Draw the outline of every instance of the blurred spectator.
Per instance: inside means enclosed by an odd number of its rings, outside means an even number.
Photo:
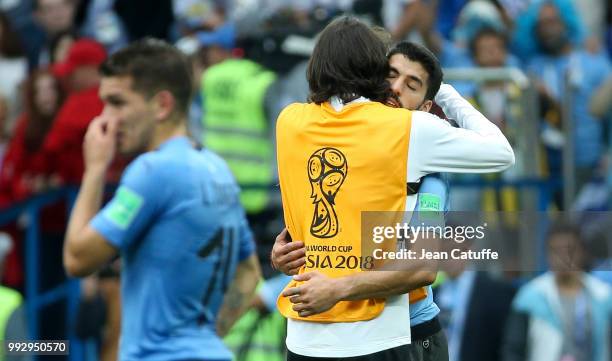
[[[550,47],[560,46],[579,47],[584,42],[584,27],[580,18],[574,7],[572,0],[539,0],[535,1],[531,1],[529,6],[516,20],[512,41],[512,50],[521,60],[527,63],[536,55],[549,53]],[[545,6],[548,7],[554,7],[556,11],[556,16],[552,17],[548,16],[542,19],[541,8]],[[553,25],[546,33],[548,39],[543,39],[533,35],[547,29],[547,25]],[[560,21],[561,25],[557,25]]]
[[[606,15],[606,0],[575,0],[574,3],[580,17],[585,27],[585,35],[586,45],[589,45],[590,42],[594,43],[589,48],[596,51],[598,46],[599,48],[604,40]]]
[[[386,24],[392,32],[395,39],[399,40],[405,37],[415,24],[422,21],[420,18],[423,15],[430,19],[433,31],[444,39],[450,41],[453,37],[453,30],[459,21],[460,13],[470,2],[469,0],[435,0],[431,1],[415,0],[395,0],[394,2],[402,1],[403,9],[401,19]],[[385,7],[390,6],[385,3]],[[397,4],[394,8],[397,9]]]
[[[502,67],[507,65],[508,54],[506,38],[503,33],[493,28],[484,27],[476,33],[470,41],[469,44],[470,52],[476,65],[480,67]]]
[[[49,50],[50,56],[50,63],[52,64],[62,62],[66,59],[69,50],[72,45],[79,37],[76,31],[72,30],[67,30],[57,34],[51,39],[50,44]]]
[[[60,109],[56,119],[44,142],[44,150],[49,153],[51,167],[58,172],[62,182],[70,184],[79,184],[84,168],[82,154],[82,143],[88,126],[92,119],[101,113],[103,108],[102,102],[99,98],[98,93],[100,78],[98,67],[106,57],[106,52],[100,44],[90,39],[79,39],[72,45],[64,62],[53,65],[53,72],[57,75],[68,80],[69,89],[66,101]]]
[[[463,95],[470,98],[488,119],[499,127],[506,136],[518,155],[524,154],[522,140],[518,135],[521,124],[519,118],[523,114],[517,114],[516,106],[520,101],[521,91],[515,83],[507,81],[498,81],[493,80],[482,82],[477,85],[473,83],[466,83],[462,84]],[[486,68],[519,67],[519,60],[509,53],[507,37],[500,27],[490,27],[483,24],[468,40],[470,59],[474,66],[478,68]],[[482,195],[482,207],[487,210],[495,210],[516,211],[518,206],[518,194],[509,187],[504,188],[485,190]],[[489,175],[484,177],[491,179],[498,178],[506,180],[516,179],[523,171],[520,155],[515,166],[498,175]]]
[[[114,8],[116,0],[80,0],[79,7],[83,21],[79,26],[82,36],[94,39],[106,47],[108,52],[112,53],[124,46],[128,44],[128,35],[125,27]]]
[[[226,15],[231,7],[232,1],[224,0],[173,0],[173,12],[179,29],[179,33],[185,33],[189,31],[211,31],[222,25],[226,20]]]
[[[456,45],[463,49],[468,49],[471,43],[479,32],[484,28],[491,29],[505,36],[507,26],[504,20],[502,12],[492,2],[480,0],[468,2],[460,11],[456,24],[453,28],[452,35],[452,39]]]
[[[35,0],[35,11],[37,19],[40,24],[44,29],[47,34],[52,36],[59,33],[70,29],[73,25],[75,10],[75,0]]]
[[[63,95],[58,82],[48,71],[41,70],[33,73],[26,83],[25,90],[25,101],[24,112],[20,117],[17,123],[15,134],[11,140],[3,160],[3,165],[0,171],[0,207],[5,207],[38,193],[46,190],[58,182],[52,178],[46,155],[42,148],[43,142],[48,132],[51,128],[55,117],[63,99]]]
[[[172,0],[115,0],[114,10],[125,27],[128,37],[129,42],[148,37],[171,40],[170,35],[171,27],[174,21],[172,4]]]
[[[12,27],[6,14],[0,11],[0,80],[0,95],[4,97],[8,107],[6,116],[7,118],[3,126],[2,132],[12,134],[15,119],[20,110],[20,87],[26,75],[27,69],[27,61],[24,55],[22,44],[17,34]]]
[[[0,155],[0,159],[4,158],[4,154],[6,153],[6,149],[10,138],[7,133],[5,129],[6,129],[6,125],[8,121],[8,104],[5,98],[0,95]],[[2,162],[0,160],[0,167],[2,166]]]
[[[35,23],[20,30],[27,50],[30,69],[34,69],[40,65],[46,65],[50,63],[50,54],[49,47],[51,39],[58,34],[72,29],[74,25],[75,3],[76,0],[33,0]]]
[[[472,35],[468,41],[470,59],[474,67],[483,68],[508,67],[518,67],[519,63],[517,59],[510,54],[508,50],[507,40],[503,32],[492,27],[483,26]],[[478,105],[485,115],[501,129],[505,131],[512,131],[512,129],[505,129],[505,119],[509,108],[507,104],[508,99],[512,93],[509,88],[513,85],[503,81],[491,81],[482,83],[478,88],[475,84],[466,85],[463,95],[467,97],[473,97]]]
[[[439,316],[448,338],[449,356],[450,361],[472,361],[479,360],[496,361],[501,360],[500,350],[502,343],[502,333],[514,294],[514,289],[504,282],[494,279],[486,273],[470,270],[466,260],[444,261],[441,266],[447,277],[434,294],[435,301],[441,311]],[[467,249],[471,246],[466,242],[461,245]],[[455,248],[460,244],[452,241]]]
[[[541,109],[546,121],[543,125],[542,139],[547,148],[547,155],[551,177],[559,177],[561,173],[561,149],[565,142],[561,125],[561,103],[571,102],[573,129],[567,130],[573,132],[575,148],[576,182],[578,190],[592,177],[600,161],[603,150],[603,128],[601,122],[590,115],[588,105],[594,92],[606,78],[610,71],[609,61],[604,56],[575,49],[569,36],[571,27],[556,1],[550,1],[529,10],[536,11],[536,21],[532,27],[535,33],[538,54],[531,58],[526,69],[535,82],[541,98]],[[535,16],[526,13],[524,17]]]
[[[509,317],[504,349],[504,361],[555,361],[559,360],[586,361],[610,361],[610,329],[612,310],[612,295],[609,286],[582,271],[585,259],[585,255],[579,229],[569,224],[557,224],[552,227],[547,238],[548,258],[551,271],[537,277],[521,288],[513,302],[511,316]]]
[[[421,7],[425,10],[419,15],[418,26],[421,36],[427,47],[436,53],[441,62],[444,67],[470,67],[475,66],[469,51],[470,45],[482,29],[491,29],[503,35],[506,30],[506,26],[499,11],[494,5],[489,2],[481,0],[468,2],[458,15],[457,23],[452,34],[452,40],[443,36],[434,26],[436,21],[435,8],[431,8],[431,5],[423,3]],[[452,84],[457,86],[459,92],[465,96],[473,96],[474,86],[467,84]]]
[[[14,136],[9,144],[0,173],[0,208],[8,207],[31,196],[58,186],[59,180],[57,176],[53,176],[54,169],[50,165],[42,145],[63,99],[63,94],[58,81],[45,69],[33,73],[25,83],[24,112],[19,118]],[[45,270],[40,282],[47,286],[64,277],[63,272],[53,256],[61,251],[61,241],[66,221],[66,209],[62,204],[45,207],[40,214],[40,237],[44,240],[41,244],[42,262],[40,267]],[[24,273],[22,266],[23,233],[15,229],[11,229],[15,242],[14,250],[6,259],[10,267],[6,275],[6,281],[15,286],[21,285]],[[60,273],[53,273],[59,268]]]
[[[612,74],[609,75],[604,84],[601,85],[596,91],[592,97],[589,106],[590,111],[593,116],[597,118],[601,118],[608,117],[612,116],[612,102],[609,101],[612,99]]]
[[[27,339],[24,305],[21,295],[15,290],[0,285],[0,340],[15,340],[22,341]],[[0,233],[0,279],[2,278],[2,274],[4,267],[4,260],[6,255],[10,252],[12,245],[12,239],[5,233]],[[3,355],[4,351],[4,346],[0,351],[0,359],[7,361],[23,361],[30,360],[30,356],[7,356]]]

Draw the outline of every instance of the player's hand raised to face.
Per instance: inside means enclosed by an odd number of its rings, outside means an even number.
[[[88,128],[85,138],[83,147],[84,151],[84,158],[86,169],[91,169],[106,170],[114,158],[116,148],[117,128],[117,119],[107,115],[100,115],[91,122]]]

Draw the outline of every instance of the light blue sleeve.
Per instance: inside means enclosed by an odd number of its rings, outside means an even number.
[[[120,249],[128,247],[142,231],[151,225],[159,212],[161,202],[164,192],[159,186],[162,182],[154,164],[154,159],[146,155],[138,158],[127,168],[121,180],[120,185],[111,200],[90,222],[91,227],[101,234],[109,243]]]
[[[258,294],[268,309],[268,310],[272,311],[276,310],[276,305],[277,299],[284,288],[292,279],[292,276],[288,276],[283,274],[280,274],[276,276],[266,280],[265,281],[258,291]]]

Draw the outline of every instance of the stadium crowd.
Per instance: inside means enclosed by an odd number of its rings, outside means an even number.
[[[502,78],[444,79],[502,130],[518,155],[516,166],[496,176],[466,175],[451,177],[451,181],[514,181],[538,178],[550,194],[545,209],[584,211],[609,211],[612,205],[612,2],[602,0],[95,0],[0,0],[0,213],[40,195],[80,184],[84,172],[83,141],[90,122],[102,112],[99,65],[110,55],[134,41],[148,37],[167,40],[189,57],[194,72],[192,101],[188,113],[190,136],[225,159],[242,189],[240,198],[255,236],[264,278],[250,309],[224,339],[239,360],[283,360],[285,356],[285,320],[276,309],[276,298],[289,279],[270,266],[270,253],[274,239],[284,226],[276,169],[275,121],[283,108],[292,103],[307,101],[306,67],[318,33],[337,15],[348,13],[386,30],[389,43],[407,40],[425,45],[437,56],[444,70],[517,68],[527,75],[528,85]],[[553,273],[500,275],[472,271],[467,264],[440,272],[436,285],[440,317],[449,342],[450,359],[456,361],[538,360],[565,361],[608,361],[612,355],[612,240],[606,238],[608,259],[587,262],[589,250],[585,249],[583,272],[557,275]],[[65,339],[67,327],[74,328],[82,340],[95,340],[94,359],[116,360],[120,319],[119,290],[120,265],[117,261],[101,272],[82,281],[82,297],[75,323],[67,325],[66,304],[59,302],[47,307],[41,320],[40,338]],[[24,216],[2,227],[0,244],[0,338],[26,339],[23,290],[26,277],[24,235],[32,220]],[[69,207],[63,200],[40,209],[40,287],[47,290],[67,280],[61,261]],[[494,191],[474,188],[451,190],[451,210],[520,211],[531,210],[511,185]],[[589,242],[582,229],[566,224],[550,229],[546,243],[550,250],[570,244],[578,249]],[[106,180],[110,188],[117,183],[129,157],[114,160]],[[528,334],[526,326],[534,318],[555,325]],[[576,358],[548,359],[549,346]],[[564,192],[569,158],[574,194]],[[532,145],[523,131],[528,125],[535,132]],[[549,335],[560,338],[559,345],[548,345]]]

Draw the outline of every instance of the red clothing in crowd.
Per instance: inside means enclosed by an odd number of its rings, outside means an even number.
[[[27,198],[34,193],[33,184],[35,178],[39,176],[47,176],[51,174],[48,161],[42,148],[34,152],[30,152],[26,149],[25,142],[25,134],[28,122],[28,114],[22,114],[17,121],[15,132],[10,142],[6,151],[0,172],[0,209]]]
[[[60,177],[64,184],[80,184],[81,178],[84,171],[84,164],[82,152],[82,145],[88,126],[92,120],[102,112],[103,108],[103,104],[98,95],[98,87],[94,87],[89,89],[69,94],[66,100],[60,109],[52,127],[47,136],[44,143],[44,151],[48,153],[51,167]]]
[[[22,114],[16,124],[15,132],[6,150],[0,171],[0,209],[5,208],[24,200],[35,194],[35,178],[48,180],[52,170],[49,166],[48,158],[42,147],[35,151],[28,151],[26,147],[26,131],[29,120],[28,114]],[[9,224],[1,229],[8,232],[14,240],[14,247],[5,260],[5,271],[3,275],[3,283],[12,287],[19,287],[23,284],[22,250],[22,241],[23,233],[16,224]],[[41,232],[61,233],[65,227],[67,210],[63,203],[45,207],[40,216]]]

